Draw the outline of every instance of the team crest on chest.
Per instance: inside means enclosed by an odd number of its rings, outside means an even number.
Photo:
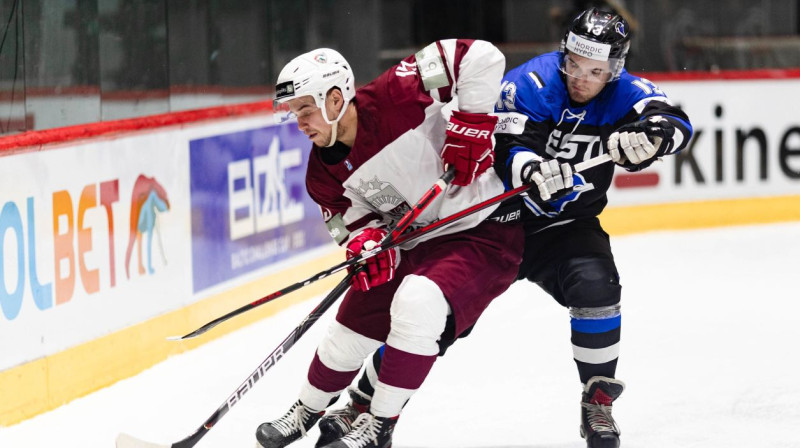
[[[361,179],[355,191],[366,200],[375,209],[384,214],[388,215],[394,219],[399,219],[411,208],[405,199],[391,183],[381,181],[376,176],[366,181]]]

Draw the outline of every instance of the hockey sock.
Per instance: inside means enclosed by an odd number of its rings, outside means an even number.
[[[378,380],[373,397],[370,411],[377,417],[393,417],[398,415],[406,403],[421,385],[432,367],[437,355],[428,356],[415,354],[396,349],[390,346],[386,346]]]
[[[571,308],[571,340],[573,347],[573,354],[578,370],[581,382],[585,384],[591,378],[595,376],[602,376],[614,378],[619,352],[619,347],[621,331],[621,321],[620,306],[615,306],[596,308]]]
[[[375,391],[374,387],[378,380],[378,373],[380,369],[383,354],[385,349],[385,345],[375,351],[372,357],[371,363],[368,363],[363,373],[358,382],[357,386],[360,392],[367,396],[371,397],[374,395]]]

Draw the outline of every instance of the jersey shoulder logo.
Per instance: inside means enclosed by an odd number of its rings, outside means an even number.
[[[529,117],[527,115],[516,112],[512,112],[504,113],[501,112],[493,114],[499,118],[495,126],[495,134],[508,134],[519,135],[523,134],[527,122]]]

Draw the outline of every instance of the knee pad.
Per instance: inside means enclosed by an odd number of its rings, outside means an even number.
[[[327,367],[333,370],[341,372],[347,372],[360,369],[366,357],[381,346],[382,342],[367,337],[352,331],[335,320],[329,327],[327,336],[324,338],[318,347],[317,354],[321,362]]]
[[[621,287],[617,270],[613,260],[601,257],[581,257],[568,260],[563,266],[561,288],[563,292],[564,305],[569,307],[588,308],[611,306],[618,304],[621,298]]]
[[[432,356],[439,353],[439,347],[437,342],[445,328],[446,321],[450,308],[440,288],[432,281],[426,277],[415,275],[409,275],[404,278],[393,299],[391,307],[391,328],[386,344],[398,349],[409,353],[427,356]]]

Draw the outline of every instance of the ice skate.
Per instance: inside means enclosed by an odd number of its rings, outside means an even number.
[[[354,423],[352,429],[343,437],[334,441],[322,448],[390,448],[392,444],[392,434],[398,417],[385,418],[381,417],[376,417],[369,412],[360,414]]]
[[[367,396],[357,389],[351,387],[348,390],[351,400],[344,408],[330,411],[325,414],[319,421],[320,436],[315,446],[317,448],[323,447],[337,439],[341,438],[351,430],[355,421],[359,415],[368,411],[371,400],[371,397]]]
[[[258,443],[257,448],[282,448],[299,439],[305,436],[307,431],[311,429],[324,413],[324,411],[315,412],[305,406],[298,400],[285,415],[274,421],[263,423],[257,428],[256,437]]]
[[[580,431],[581,435],[586,441],[588,448],[617,448],[621,445],[619,437],[621,432],[612,415],[612,403],[621,395],[625,386],[623,382],[615,379],[604,377],[592,377],[587,383],[582,396],[581,409],[581,422]]]

